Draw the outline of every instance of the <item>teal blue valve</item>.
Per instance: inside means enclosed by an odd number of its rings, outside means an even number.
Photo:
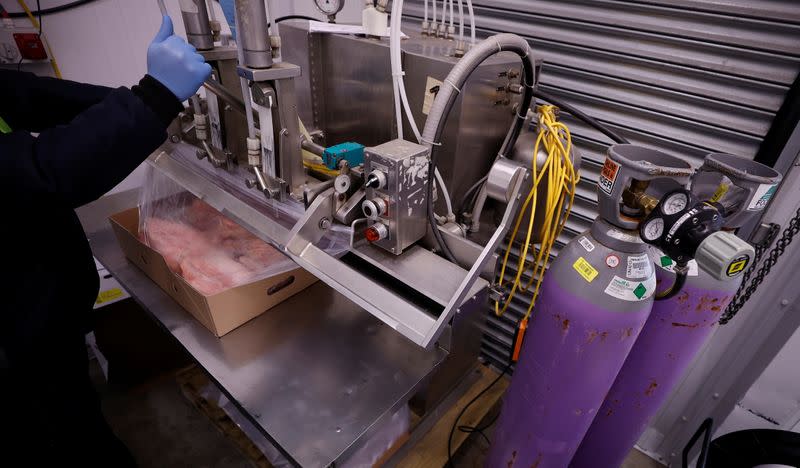
[[[339,168],[339,164],[343,160],[347,161],[351,168],[363,164],[364,160],[364,146],[360,144],[352,142],[347,142],[328,147],[324,150],[322,158],[326,167],[334,170]]]

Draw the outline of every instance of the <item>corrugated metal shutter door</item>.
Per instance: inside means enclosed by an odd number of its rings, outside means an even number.
[[[638,1],[588,0],[476,0],[474,4],[479,37],[507,31],[528,38],[537,57],[545,60],[540,85],[543,89],[569,101],[621,133],[632,142],[654,147],[698,163],[708,152],[721,151],[753,158],[800,67],[800,2],[793,0],[670,0]],[[577,203],[560,245],[587,228],[597,213],[595,186],[608,142],[602,134],[564,115],[583,156],[582,176]],[[513,337],[514,326],[528,306],[522,300],[513,304],[504,318],[490,317],[483,345],[484,355],[501,366],[506,362]],[[422,1],[410,0],[404,11],[409,18],[420,22],[423,15]]]

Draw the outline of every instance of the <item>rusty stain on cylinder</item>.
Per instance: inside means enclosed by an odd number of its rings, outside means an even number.
[[[531,468],[538,468],[542,460],[543,455],[540,451],[536,459],[531,466]]]
[[[690,324],[678,322],[672,322],[672,326],[675,327],[695,328],[696,328],[700,325],[698,324]]]
[[[512,456],[507,465],[509,467],[507,468],[512,468],[515,462],[517,456],[517,452],[516,450],[512,452]]]
[[[633,328],[631,327],[627,328],[622,330],[622,335],[621,340],[625,340],[627,338],[631,337],[633,334]]]
[[[658,383],[653,379],[651,379],[650,383],[644,393],[647,396],[652,396],[655,390],[658,386]]]

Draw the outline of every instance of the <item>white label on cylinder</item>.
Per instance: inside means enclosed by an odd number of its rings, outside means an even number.
[[[197,0],[179,0],[180,8],[183,11],[189,13],[198,14],[199,10],[195,1]]]
[[[776,191],[777,185],[773,184],[761,184],[755,192],[753,197],[746,210],[755,211],[759,211],[766,207],[769,201]]]
[[[583,235],[578,241],[583,248],[588,252],[589,252],[593,251],[595,247],[593,243],[587,238]]]
[[[651,274],[647,279],[641,281],[637,280],[629,280],[615,275],[609,283],[604,292],[609,295],[622,300],[636,302],[645,300],[652,296],[655,291],[656,281],[655,275]]]
[[[652,274],[651,261],[646,253],[638,255],[630,256],[627,259],[626,277],[634,279],[647,278]]]

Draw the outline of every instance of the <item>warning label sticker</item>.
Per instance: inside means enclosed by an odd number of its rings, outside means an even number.
[[[589,252],[593,251],[595,247],[593,243],[587,238],[584,236],[580,238],[579,237],[578,241],[581,246],[588,252]]]
[[[615,275],[609,283],[604,292],[609,295],[623,300],[635,302],[645,300],[652,296],[655,290],[655,276],[654,274],[644,280],[628,280]]]
[[[598,182],[598,185],[602,191],[610,195],[612,192],[619,170],[620,165],[607,157],[602,168]]]
[[[438,92],[441,88],[443,82],[432,77],[428,76],[426,81],[425,92],[423,103],[422,111],[424,115],[428,115],[432,107],[434,101]]]
[[[755,211],[759,211],[764,209],[776,191],[778,185],[770,184],[761,184],[756,190],[752,199],[746,210]]]
[[[629,256],[627,260],[626,277],[634,279],[647,278],[652,274],[651,261],[647,254],[643,253],[644,254]]]
[[[590,282],[598,275],[598,271],[587,261],[583,257],[579,257],[573,264],[573,268],[588,282]]]

